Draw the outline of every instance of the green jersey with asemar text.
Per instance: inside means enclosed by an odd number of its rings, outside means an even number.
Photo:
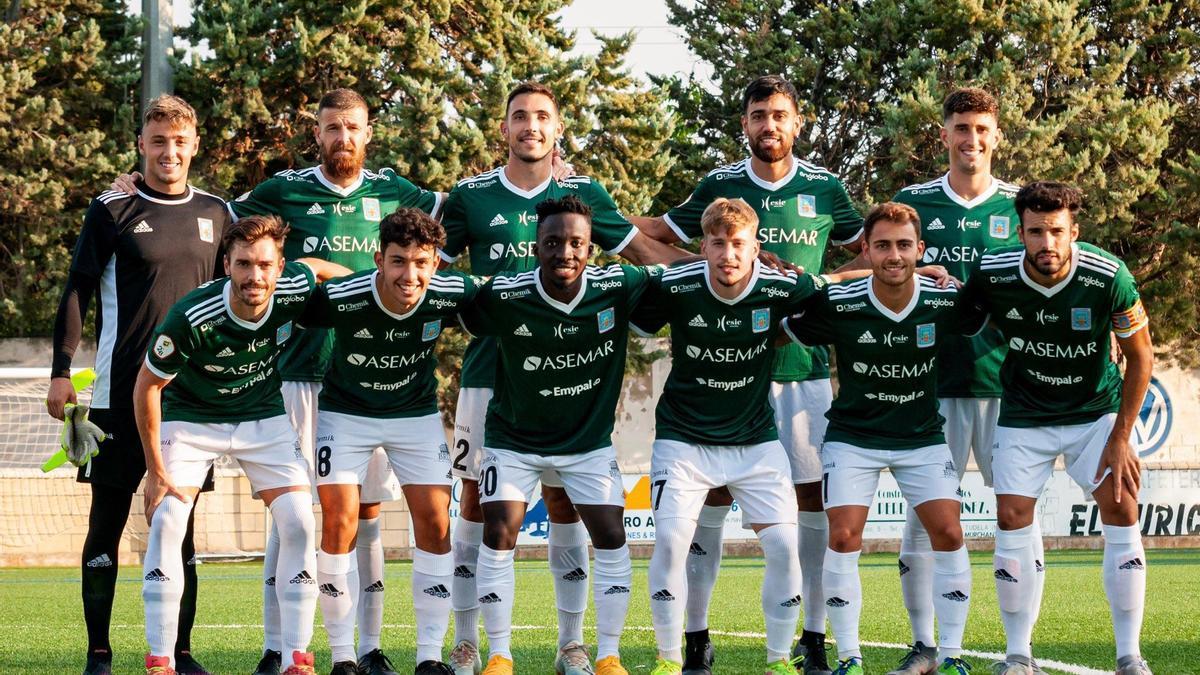
[[[898,313],[891,310],[875,296],[872,277],[832,285],[802,314],[789,318],[784,326],[793,338],[806,344],[832,344],[836,355],[839,390],[826,417],[830,420],[824,440],[879,450],[906,450],[946,443],[937,398],[938,346],[947,334],[975,333],[984,324],[985,316],[966,305],[955,287],[939,289],[934,281],[918,275],[916,288],[908,305]]]
[[[156,329],[147,352],[146,365],[157,376],[171,381],[162,393],[162,420],[204,423],[232,423],[264,419],[284,414],[278,358],[285,346],[295,337],[296,327],[315,288],[314,274],[306,265],[288,262],[285,266],[265,314],[255,323],[236,317],[230,306],[231,280],[223,278],[208,282],[187,294],[170,309],[165,319]]]
[[[448,238],[441,257],[450,263],[465,250],[469,250],[471,273],[477,276],[491,276],[505,272],[521,272],[533,269],[537,265],[532,246],[536,240],[537,217],[536,206],[543,201],[575,195],[592,209],[592,241],[610,255],[619,254],[637,233],[636,228],[620,213],[610,195],[601,184],[586,176],[573,176],[560,181],[552,178],[527,192],[512,184],[505,175],[503,166],[461,181],[449,193],[442,221]],[[470,342],[464,355],[462,367],[462,386],[466,388],[492,388],[495,382],[496,347],[490,338],[482,337]]]
[[[435,347],[442,330],[456,321],[458,313],[475,295],[477,287],[472,277],[456,272],[441,272],[432,277],[428,288],[416,305],[405,314],[395,314],[384,307],[377,284],[378,270],[367,270],[329,281],[319,286],[303,319],[304,326],[330,327],[335,336],[331,365],[325,377],[319,400],[320,410],[374,418],[399,418],[429,415],[437,412],[436,395],[437,388]]]
[[[1086,243],[1078,242],[1072,246],[1069,276],[1050,289],[1031,280],[1024,267],[1025,249],[1021,246],[1001,248],[985,253],[963,291],[967,299],[987,311],[1006,339],[1009,347],[1001,372],[1002,394],[999,425],[1011,427],[1030,427],[1085,424],[1120,408],[1122,375],[1110,355],[1110,331],[1123,339],[1149,326],[1134,279],[1123,262],[1108,252]]]
[[[707,261],[675,264],[653,280],[645,298],[633,316],[633,326],[649,335],[670,324],[672,367],[656,410],[656,438],[706,445],[750,445],[779,439],[774,417],[768,398],[776,338],[781,320],[797,311],[823,282],[822,278],[769,269],[756,261],[748,285],[740,296],[732,300],[719,297],[712,288]]]
[[[821,167],[793,158],[792,171],[778,182],[770,183],[753,174],[750,158],[713,170],[701,181],[687,201],[669,211],[663,218],[670,228],[685,242],[702,236],[700,221],[703,210],[717,198],[742,199],[755,209],[759,217],[758,238],[762,248],[813,273],[821,271],[827,244],[844,245],[854,241],[861,235],[863,219],[853,205],[843,185],[835,175]],[[779,382],[800,381],[829,378],[828,353],[824,347],[806,347],[791,343],[775,350],[772,379]]]
[[[954,276],[965,283],[974,265],[986,250],[1018,243],[1018,216],[1013,202],[1019,187],[994,178],[990,188],[972,200],[964,200],[951,189],[946,175],[936,180],[903,188],[893,200],[914,207],[920,218],[925,246],[924,264],[943,266]],[[938,394],[942,397],[994,398],[1001,396],[1000,369],[1006,349],[1003,338],[995,328],[987,327],[975,336],[946,335],[941,339]]]
[[[624,374],[630,310],[638,301],[656,268],[611,265],[603,267],[587,266],[578,295],[567,304],[551,298],[542,285],[538,269],[518,273],[500,272],[481,288],[473,304],[461,315],[465,327],[474,334],[492,336],[499,348],[495,390],[486,414],[485,447],[542,455],[579,454],[609,446]]]
[[[359,178],[347,188],[341,188],[327,179],[319,166],[298,170],[286,170],[261,183],[229,204],[235,219],[247,215],[278,214],[291,229],[285,241],[285,258],[291,260],[303,257],[314,257],[336,263],[355,271],[374,268],[374,253],[379,248],[379,222],[400,207],[414,207],[436,216],[441,204],[440,195],[417,187],[388,168],[373,171],[363,170]],[[313,328],[300,331],[282,356],[279,367],[284,380],[320,382],[328,368],[333,339],[328,330]]]

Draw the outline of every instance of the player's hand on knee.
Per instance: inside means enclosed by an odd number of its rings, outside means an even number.
[[[151,524],[154,512],[166,497],[172,496],[186,503],[190,501],[190,497],[178,489],[168,476],[159,474],[155,472],[147,472],[144,494],[144,509],[147,525]]]
[[[1140,460],[1127,439],[1119,436],[1109,438],[1104,449],[1095,479],[1099,482],[1107,468],[1112,470],[1112,485],[1116,502],[1121,503],[1123,494],[1127,494],[1136,501],[1140,488]]]
[[[56,377],[51,379],[50,386],[46,401],[47,411],[50,416],[60,420],[65,420],[65,404],[77,404],[77,395],[69,377]]]
[[[136,170],[131,173],[119,175],[110,185],[110,189],[114,191],[121,192],[128,195],[132,195],[136,193],[136,182],[143,178],[142,174]]]

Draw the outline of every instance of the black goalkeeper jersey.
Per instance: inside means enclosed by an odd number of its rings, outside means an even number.
[[[73,256],[68,282],[59,309],[55,327],[53,376],[69,375],[70,365],[82,331],[83,318],[92,295],[98,299],[95,318],[97,339],[96,374],[91,406],[103,409],[132,409],[132,391],[152,333],[174,303],[202,283],[224,273],[219,249],[222,235],[231,218],[222,199],[189,186],[184,195],[165,195],[140,184],[134,196],[111,190],[101,194],[91,202]]]

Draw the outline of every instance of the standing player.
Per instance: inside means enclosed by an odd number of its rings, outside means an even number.
[[[944,100],[941,139],[949,154],[948,173],[935,180],[903,188],[893,200],[913,207],[924,225],[925,263],[944,265],[957,279],[966,280],[971,267],[987,249],[1017,243],[1017,215],[1012,203],[1018,187],[995,178],[991,171],[993,155],[1000,139],[998,102],[992,95],[974,87],[954,91]],[[946,334],[940,339],[938,389],[940,414],[945,418],[945,436],[961,480],[972,453],[986,485],[992,486],[991,451],[1000,404],[1000,364],[1007,348],[997,330],[990,327],[973,337]],[[899,561],[901,586],[913,633],[913,647],[889,675],[919,675],[937,667],[934,645],[933,556],[930,541],[913,509],[908,508]],[[1041,582],[1031,587],[1033,605],[1040,606]],[[1041,578],[1042,553],[1038,534],[1037,564]]]
[[[449,263],[468,248],[472,273],[480,275],[528,271],[536,265],[533,249],[538,221],[536,207],[542,201],[574,195],[591,208],[592,239],[606,251],[639,263],[665,262],[684,253],[643,236],[620,214],[609,194],[600,184],[585,176],[573,176],[559,180],[552,176],[553,150],[564,129],[557,101],[551,89],[532,81],[517,85],[508,95],[505,120],[499,128],[510,150],[506,165],[461,181],[448,195],[442,221],[448,237],[442,257]],[[464,356],[452,454],[454,474],[463,480],[460,516],[454,530],[454,563],[455,647],[450,659],[460,675],[472,673],[477,666],[479,595],[476,591],[476,564],[483,528],[483,517],[478,504],[478,479],[486,409],[494,391],[496,372],[496,346],[492,337],[479,337],[471,341]],[[554,579],[559,631],[560,673],[570,672],[566,662],[586,662],[581,625],[587,601],[587,534],[563,488],[544,484],[542,494],[549,514],[548,558]]]
[[[281,541],[276,576],[289,581],[277,585],[283,620],[283,639],[288,655],[287,675],[314,674],[312,654],[307,653],[316,605],[314,523],[305,461],[283,407],[276,362],[315,286],[312,269],[303,264],[283,262],[283,246],[287,228],[273,215],[242,219],[224,233],[225,269],[230,278],[206,283],[176,302],[155,332],[134,389],[135,414],[146,461],[145,510],[150,527],[145,557],[143,590],[146,636],[151,649],[146,658],[146,673],[175,673],[172,667],[184,563],[178,552],[196,493],[215,459],[227,453],[235,457],[276,521]]]
[[[618,647],[629,604],[632,573],[623,520],[624,496],[621,475],[611,437],[625,366],[629,313],[646,287],[649,270],[616,264],[601,268],[586,265],[591,251],[591,209],[573,194],[560,200],[547,200],[537,204],[536,268],[527,272],[497,274],[480,291],[475,303],[461,316],[467,330],[494,337],[498,352],[495,394],[488,405],[479,488],[485,525],[478,557],[477,584],[491,654],[484,675],[512,675],[514,668],[510,646],[515,581],[513,563],[517,536],[535,486],[552,472],[579,512],[595,547],[594,596],[598,637],[596,675],[628,675],[620,662]],[[575,642],[555,661],[558,672],[593,673],[585,647]]]
[[[988,311],[1010,346],[1001,371],[1003,390],[993,461],[998,523],[994,575],[1007,641],[1007,658],[997,672],[1016,675],[1032,673],[1030,641],[1037,614],[1030,585],[1040,585],[1034,517],[1037,502],[1060,454],[1071,477],[1098,504],[1104,531],[1103,585],[1111,608],[1119,675],[1145,675],[1151,672],[1140,654],[1139,637],[1144,607],[1146,558],[1138,525],[1139,460],[1129,440],[1151,377],[1153,354],[1148,321],[1133,278],[1124,263],[1110,253],[1078,241],[1076,215],[1083,202],[1079,189],[1060,183],[1045,181],[1027,184],[1016,196],[1021,246],[1000,248],[983,255],[964,292]],[[1113,333],[1127,364],[1124,379],[1109,356]]]
[[[103,675],[111,672],[112,651],[109,639],[109,627],[118,570],[119,545],[134,494],[146,471],[133,413],[133,385],[152,332],[176,301],[200,284],[210,280],[221,265],[219,245],[229,219],[222,200],[187,185],[191,159],[199,148],[195,110],[179,97],[164,95],[153,100],[145,111],[137,148],[144,159],[144,179],[136,183],[132,194],[111,191],[100,194],[89,207],[76,248],[55,323],[53,374],[47,402],[49,413],[62,420],[66,403],[76,403],[70,380],[71,361],[82,334],[88,303],[97,294],[96,331],[98,336],[97,375],[91,402],[91,420],[110,434],[97,456],[79,470],[79,481],[91,483],[92,499],[82,558],[82,597],[89,644],[85,675]],[[190,635],[195,615],[196,577],[191,517],[182,540],[183,586],[175,654],[178,673],[206,673],[190,654]]]
[[[418,209],[400,208],[381,222],[375,269],[332,280],[320,286],[304,315],[304,324],[332,327],[335,338],[331,364],[321,392],[315,468],[323,515],[321,546],[316,559],[322,611],[332,652],[333,675],[353,675],[359,671],[355,662],[353,600],[346,592],[358,517],[359,492],[377,447],[384,448],[396,478],[402,483],[414,533],[412,594],[417,626],[417,675],[452,672],[440,657],[451,608],[450,591],[453,569],[449,537],[450,455],[437,406],[434,347],[443,327],[475,296],[476,286],[470,277],[456,272],[434,275],[445,236],[439,223]]]
[[[824,473],[824,500],[830,528],[830,545],[824,560],[823,587],[840,659],[834,675],[863,675],[858,632],[863,599],[858,567],[863,531],[882,469],[889,469],[929,533],[934,551],[934,603],[939,629],[939,674],[965,675],[970,668],[960,657],[971,589],[970,566],[959,519],[958,475],[942,430],[942,420],[935,403],[939,336],[960,332],[969,322],[973,331],[982,326],[983,318],[960,310],[958,292],[913,274],[925,250],[916,213],[911,207],[889,202],[873,208],[864,221],[865,255],[873,270],[870,278],[832,286],[802,314],[784,324],[793,338],[806,344],[834,344],[839,375],[839,392],[828,414],[830,421],[821,453]]]
[[[758,238],[761,249],[809,270],[820,270],[828,243],[858,251],[862,220],[838,178],[824,169],[794,157],[791,149],[802,128],[796,89],[782,77],[771,75],[752,80],[743,94],[741,123],[751,151],[751,157],[714,170],[702,180],[688,200],[659,218],[632,218],[638,228],[667,243],[701,236],[701,214],[716,197],[741,198],[755,209],[759,219]],[[824,644],[826,613],[821,601],[821,567],[828,536],[826,520],[821,507],[819,446],[827,424],[824,415],[833,400],[826,348],[813,348],[790,344],[776,350],[769,396],[782,444],[788,453],[799,509],[799,552],[803,581],[804,632],[796,647],[804,656],[804,673],[827,672]],[[707,673],[713,659],[707,629],[708,609],[720,564],[724,523],[732,498],[723,490],[710,496],[702,511],[688,562],[687,622],[685,672]]]

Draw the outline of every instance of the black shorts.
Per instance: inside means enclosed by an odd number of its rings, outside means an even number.
[[[101,443],[99,454],[78,470],[77,482],[99,484],[126,490],[131,493],[136,492],[146,472],[145,458],[133,411],[116,409],[91,409],[88,419],[108,434],[109,438]],[[205,492],[214,490],[213,473],[211,467],[200,492]]]

